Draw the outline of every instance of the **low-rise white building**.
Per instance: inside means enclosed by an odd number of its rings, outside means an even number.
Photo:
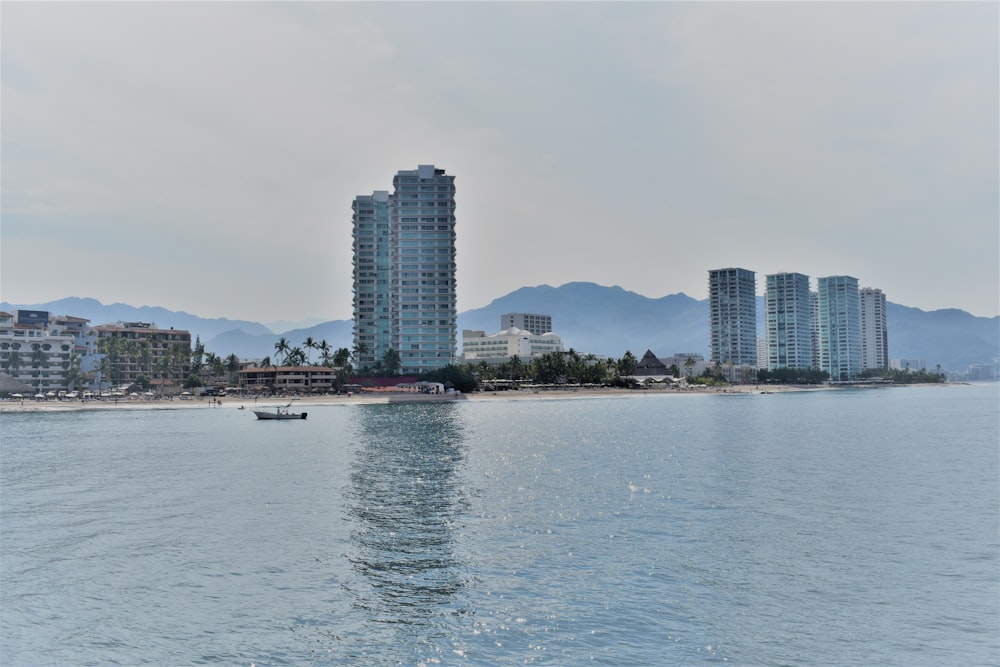
[[[78,331],[86,324],[86,320],[75,318],[52,318],[48,312],[19,310],[14,313],[0,312],[0,368],[13,378],[31,386],[40,394],[56,393],[67,388],[69,371],[73,363],[79,363],[71,358],[78,345],[77,339]]]
[[[548,332],[538,335],[516,327],[512,327],[493,334],[488,334],[479,330],[463,330],[462,339],[462,361],[466,363],[502,363],[511,359],[515,356],[522,360],[528,360],[550,353],[564,351],[562,340],[556,333]]]

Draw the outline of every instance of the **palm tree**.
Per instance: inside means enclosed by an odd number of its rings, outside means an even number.
[[[140,367],[140,373],[146,374],[148,375],[152,373],[152,358],[151,341],[144,339],[138,343],[138,352]]]
[[[306,351],[306,360],[307,364],[311,364],[311,360],[309,357],[309,351],[316,347],[316,343],[310,335],[305,341],[303,345]]]
[[[286,356],[284,363],[288,366],[301,366],[306,364],[306,354],[302,349],[296,346],[291,349]]]
[[[111,376],[112,374],[113,364],[109,355],[105,354],[99,361],[98,372],[98,391],[101,392],[105,381],[108,381],[110,385],[112,380]]]
[[[191,373],[196,374],[200,372],[203,362],[203,358],[205,353],[204,346],[200,340],[200,336],[196,336],[196,341],[193,349],[191,353]]]
[[[290,348],[289,342],[285,337],[281,337],[277,343],[275,343],[274,348],[278,355],[282,355],[282,363],[287,365],[287,358],[289,354]]]
[[[363,355],[368,352],[368,347],[366,343],[362,342],[358,342],[354,348],[353,355],[354,363],[360,366],[362,354]]]
[[[204,365],[212,377],[213,381],[221,372],[222,363],[218,356],[215,353],[209,352],[205,354],[205,360]]]
[[[685,369],[687,377],[690,377],[692,372],[693,367],[696,365],[694,358],[689,356],[685,359],[684,364]]]
[[[13,377],[16,377],[20,368],[24,363],[18,350],[12,350],[4,363],[4,367],[6,372]]]
[[[36,380],[36,384],[40,390],[41,385],[40,380],[41,370],[41,366],[47,362],[48,356],[41,348],[38,344],[34,344],[31,356],[31,363],[33,370],[33,374]]]
[[[75,352],[71,352],[66,367],[66,372],[67,390],[72,391],[79,382],[82,376],[81,369],[81,356]]]
[[[508,380],[521,380],[524,370],[524,366],[518,355],[514,355],[510,360],[508,368]]]
[[[619,362],[619,373],[623,376],[629,376],[633,375],[636,369],[638,361],[632,352],[627,350]]]
[[[328,342],[324,339],[319,342],[316,347],[321,353],[322,365],[326,366],[330,366],[330,352],[332,348]]]
[[[351,354],[349,349],[343,347],[337,349],[333,356],[333,362],[334,366],[340,368],[344,367],[349,363]]]
[[[240,369],[241,363],[238,356],[234,353],[231,353],[225,360],[225,368],[230,373],[229,377],[231,384],[235,385],[235,380],[236,374]]]
[[[224,360],[217,355],[212,355],[212,359],[210,366],[213,378],[218,378],[222,376],[225,371],[226,366]]]
[[[399,352],[391,348],[386,351],[381,360],[383,372],[388,376],[397,375],[399,371],[401,363]]]
[[[159,375],[160,383],[160,395],[162,396],[166,382],[171,373],[172,365],[171,355],[165,354],[155,363],[155,372]]]

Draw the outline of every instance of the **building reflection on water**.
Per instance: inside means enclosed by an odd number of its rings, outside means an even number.
[[[363,609],[370,621],[393,624],[427,624],[444,612],[453,595],[465,585],[465,567],[455,557],[454,542],[466,505],[460,472],[465,457],[461,422],[455,404],[358,405],[356,435],[361,439],[351,466],[348,513],[353,523],[349,558],[360,580],[355,588],[355,605]]]

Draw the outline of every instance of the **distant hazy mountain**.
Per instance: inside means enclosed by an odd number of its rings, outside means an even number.
[[[680,352],[697,352],[708,358],[708,302],[677,293],[660,298],[649,298],[621,288],[578,282],[555,287],[548,286],[524,287],[499,298],[484,307],[459,313],[458,320],[459,336],[463,329],[499,331],[501,314],[512,312],[551,314],[555,331],[569,349],[617,358],[629,350],[639,358],[648,348],[661,358]],[[122,304],[105,306],[92,299],[71,298],[49,303],[18,306],[0,302],[0,310],[35,309],[86,318],[97,324],[122,320],[155,322],[159,327],[185,329],[200,337],[207,351],[222,355],[236,354],[246,359],[274,356],[274,344],[283,336],[294,346],[300,346],[310,335],[315,341],[325,340],[332,348],[353,347],[351,320],[338,320],[276,334],[260,323],[218,319],[204,319],[185,313],[150,307],[136,308]],[[931,370],[939,364],[945,369],[962,371],[970,364],[992,362],[1000,353],[1000,317],[982,318],[954,308],[928,312],[891,303],[887,305],[890,358],[923,359]]]
[[[241,359],[261,359],[269,356],[272,362],[276,363],[275,345],[282,337],[286,338],[291,347],[303,347],[304,341],[311,337],[317,342],[324,340],[335,350],[341,348],[353,349],[352,321],[348,320],[337,320],[302,329],[295,329],[278,334],[249,334],[241,330],[231,330],[220,334],[208,340],[202,338],[206,351],[225,356],[235,353]],[[313,351],[310,356],[315,362],[319,357],[319,352]]]
[[[889,336],[889,357],[896,359],[921,359],[927,362],[929,370],[933,370],[939,363],[943,369],[962,371],[969,365],[991,363],[1000,355],[1000,317],[987,318],[977,317],[959,309],[944,309],[929,312],[888,302],[887,307],[887,325]]]
[[[707,301],[699,301],[681,293],[658,298],[650,298],[616,287],[601,286],[593,283],[573,282],[556,288],[546,285],[522,288],[495,300],[485,307],[458,314],[458,329],[482,330],[493,334],[500,329],[500,316],[505,313],[522,312],[552,315],[554,332],[561,336],[565,346],[583,354],[590,353],[618,358],[628,350],[640,358],[647,348],[659,356],[668,356],[678,352],[696,352],[708,356]]]

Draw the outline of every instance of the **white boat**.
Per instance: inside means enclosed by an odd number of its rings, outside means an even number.
[[[307,416],[307,412],[297,413],[291,413],[289,410],[291,403],[283,406],[273,406],[270,411],[260,410],[253,410],[258,420],[275,420],[298,419],[304,420]]]

